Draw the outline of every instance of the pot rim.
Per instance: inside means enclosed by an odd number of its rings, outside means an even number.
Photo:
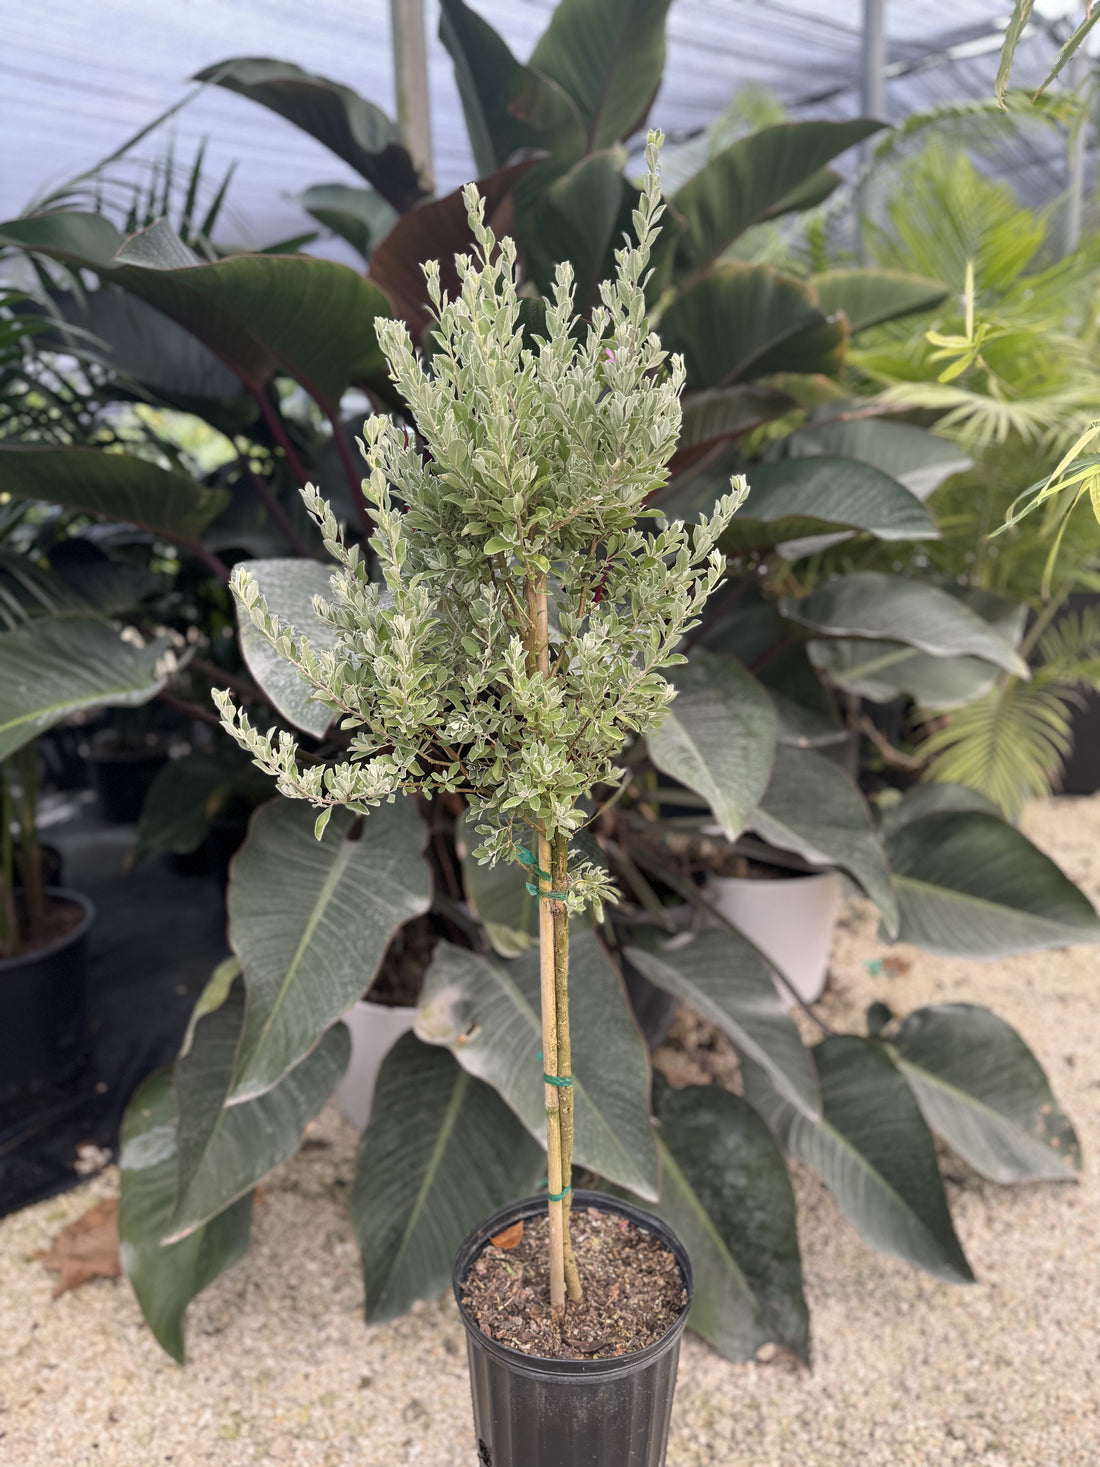
[[[50,957],[74,945],[85,936],[96,918],[97,910],[94,902],[82,892],[72,888],[51,886],[46,888],[47,897],[69,902],[82,908],[84,914],[82,919],[75,927],[48,943],[10,957],[0,959],[0,975]]]
[[[630,1375],[679,1344],[693,1302],[694,1279],[690,1256],[678,1236],[663,1219],[622,1198],[592,1190],[578,1189],[572,1194],[575,1205],[619,1213],[657,1236],[671,1251],[679,1267],[687,1298],[678,1316],[662,1336],[640,1350],[624,1355],[601,1359],[566,1360],[529,1354],[487,1337],[467,1311],[461,1296],[461,1288],[472,1264],[495,1234],[514,1221],[538,1216],[548,1210],[547,1194],[538,1194],[507,1204],[472,1230],[458,1250],[452,1274],[452,1288],[467,1335],[476,1346],[519,1373],[540,1377],[586,1377],[607,1380],[623,1375]]]
[[[788,875],[781,877],[728,877],[707,873],[705,885],[720,884],[727,886],[735,886],[740,889],[767,888],[789,888],[792,884],[805,885],[811,882],[820,883],[830,880],[840,881],[840,873],[837,868],[829,867],[806,871],[791,871]]]

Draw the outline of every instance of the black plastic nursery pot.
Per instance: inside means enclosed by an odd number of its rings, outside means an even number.
[[[487,1337],[465,1310],[460,1292],[468,1272],[491,1238],[515,1222],[540,1216],[548,1209],[545,1195],[509,1204],[472,1231],[459,1250],[453,1272],[454,1292],[466,1331],[478,1459],[482,1467],[663,1467],[681,1342],[694,1290],[691,1263],[683,1244],[662,1220],[623,1200],[595,1192],[575,1191],[574,1207],[595,1207],[624,1217],[657,1236],[674,1255],[683,1279],[688,1302],[663,1338],[630,1355],[605,1359],[558,1360],[531,1356]]]
[[[56,1083],[68,1077],[81,1058],[87,1034],[87,992],[86,937],[95,917],[95,905],[80,892],[64,888],[50,887],[47,894],[55,902],[69,902],[82,908],[83,917],[73,929],[51,942],[14,957],[0,959],[0,1099],[39,1085]]]
[[[94,748],[90,760],[95,790],[98,796],[102,818],[110,824],[136,823],[140,818],[146,795],[155,776],[168,761],[168,752],[158,748]]]

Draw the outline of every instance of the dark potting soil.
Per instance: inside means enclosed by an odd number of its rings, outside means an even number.
[[[58,900],[50,898],[47,902],[44,922],[33,937],[25,937],[13,956],[32,955],[36,949],[44,947],[60,939],[79,926],[85,915],[85,909],[77,903],[66,900]],[[25,903],[17,897],[17,916],[20,932],[27,934],[29,927]]]
[[[560,1321],[552,1313],[549,1301],[549,1225],[546,1216],[516,1224],[498,1237],[502,1247],[490,1243],[473,1264],[461,1290],[465,1307],[486,1336],[529,1355],[554,1359],[603,1359],[633,1353],[662,1338],[676,1321],[686,1301],[683,1280],[673,1255],[658,1238],[622,1216],[592,1208],[573,1208],[569,1231],[584,1295],[583,1304],[568,1303]]]

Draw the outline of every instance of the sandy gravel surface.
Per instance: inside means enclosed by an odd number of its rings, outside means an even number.
[[[866,962],[885,955],[869,913],[855,913],[838,934],[828,1006],[831,1020],[858,1027],[866,1002],[881,996],[899,1013],[937,999],[986,1002],[1020,1030],[1038,1054],[1081,1135],[1087,1167],[1081,1184],[999,1189],[947,1161],[949,1195],[960,1236],[980,1281],[967,1289],[943,1284],[865,1249],[811,1174],[797,1175],[800,1231],[813,1330],[813,1373],[774,1360],[731,1366],[690,1335],[684,1344],[668,1467],[925,1467],[967,1462],[992,1467],[1100,1467],[1100,1056],[1100,950],[1083,948],[979,965],[893,949],[912,963],[904,974],[870,976]],[[407,1463],[475,1467],[463,1342],[452,1304],[439,1300],[390,1325],[364,1329],[356,1254],[345,1210],[354,1137],[349,1127],[327,1110],[309,1148],[276,1175],[258,1211],[250,1255],[191,1306],[188,1365],[182,1370],[158,1352],[123,1281],[98,1282],[50,1302],[53,1277],[29,1256],[61,1227],[118,1187],[112,1170],[77,1191],[0,1222],[0,1463],[17,1467],[145,1467],[272,1462],[315,1467],[394,1467]],[[1099,799],[1050,801],[1030,813],[1029,833],[1100,902],[1100,803]]]

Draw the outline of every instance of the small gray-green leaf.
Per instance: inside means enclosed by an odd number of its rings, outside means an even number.
[[[187,1237],[167,1246],[160,1244],[177,1201],[176,1102],[170,1071],[160,1071],[144,1083],[127,1106],[121,1134],[119,1228],[120,1260],[146,1320],[163,1349],[181,1364],[184,1358],[183,1322],[190,1301],[244,1254],[249,1238],[252,1201],[251,1191]]]
[[[727,931],[707,931],[696,934],[689,942],[661,940],[655,932],[645,947],[633,945],[624,950],[627,958],[650,981],[693,1007],[725,1032],[743,1052],[761,1064],[788,1098],[811,1117],[820,1116],[820,1099],[810,1058],[764,961],[751,945]]]
[[[247,570],[255,579],[271,613],[296,636],[305,636],[316,653],[332,650],[336,642],[335,630],[317,616],[312,604],[314,595],[331,598],[331,567],[317,561],[301,559],[272,559],[246,562]],[[335,716],[330,708],[312,698],[312,690],[291,664],[278,654],[261,631],[252,622],[247,612],[238,604],[238,615],[241,651],[250,673],[281,714],[294,726],[319,738]]]
[[[431,873],[421,854],[427,833],[411,800],[380,805],[359,823],[347,809],[338,809],[320,841],[314,836],[314,813],[306,803],[278,799],[261,808],[253,818],[248,838],[236,857],[229,895],[229,940],[244,969],[249,999],[233,1088],[234,1102],[249,1099],[274,1085],[314,1047],[320,1035],[366,992],[398,927],[427,910],[431,900]]]
[[[621,979],[593,932],[577,932],[571,937],[569,981],[575,1109],[575,1161],[650,1199],[657,1195],[657,1160],[649,1113],[649,1072],[645,1048],[628,1006]],[[546,1122],[542,1067],[537,1055],[541,1048],[538,954],[533,952],[507,963],[441,942],[425,980],[414,1032],[426,1042],[446,1045],[469,1072],[495,1087],[540,1143],[544,1143]]]
[[[373,1099],[370,1121],[360,1140],[351,1210],[363,1266],[368,1323],[402,1314],[417,1299],[433,1296],[447,1287],[457,1249],[468,1232],[508,1201],[532,1192],[545,1165],[544,1154],[493,1088],[473,1077],[446,1051],[406,1033],[383,1061]]]
[[[669,675],[678,692],[661,726],[647,736],[648,751],[656,766],[706,799],[728,839],[733,840],[743,831],[769,780],[779,724],[773,703],[761,685],[734,658],[702,650]]]
[[[814,1122],[797,1112],[772,1084],[763,1070],[749,1062],[743,1065],[746,1098],[761,1113],[788,1154],[813,1166],[820,1174],[846,1217],[870,1246],[905,1259],[939,1277],[959,1283],[974,1280],[953,1227],[936,1161],[933,1139],[905,1079],[879,1045],[849,1034],[829,1038],[814,1049],[824,1108],[824,1118]]]
[[[982,1175],[1000,1184],[1039,1179],[1068,1180],[1081,1165],[1080,1145],[1072,1124],[1057,1104],[1040,1064],[1014,1028],[980,1004],[934,1004],[914,1012],[904,1021],[891,1045],[895,1060],[909,1082],[928,1124]]]

